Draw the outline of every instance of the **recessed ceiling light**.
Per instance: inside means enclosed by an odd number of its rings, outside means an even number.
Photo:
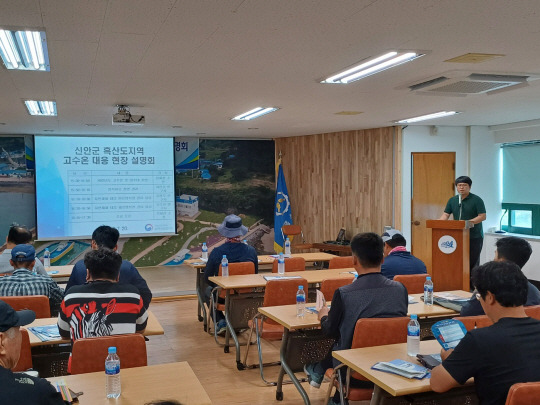
[[[501,54],[495,54],[473,53],[468,53],[463,55],[452,58],[444,61],[444,62],[461,63],[481,63],[493,59],[506,56],[507,55]]]
[[[363,78],[383,71],[388,69],[413,60],[425,55],[426,53],[398,51],[392,51],[380,56],[368,60],[324,79],[321,83],[338,84],[346,84]]]
[[[398,124],[407,124],[427,120],[438,118],[445,117],[461,113],[462,112],[452,111],[440,111],[442,112],[438,112],[411,118],[395,121],[394,122]]]
[[[41,31],[35,31],[25,30],[17,31],[0,29],[0,55],[7,69],[47,71],[50,69],[49,64],[46,40],[45,32]]]
[[[173,126],[171,127],[176,129],[179,128],[183,128],[183,127],[179,125],[175,125]]]
[[[24,102],[30,115],[41,116],[57,116],[56,102],[52,101],[43,101],[25,100]]]
[[[275,111],[279,109],[280,108],[274,107],[256,107],[256,108],[232,118],[231,120],[250,120]]]
[[[346,116],[357,115],[362,114],[364,112],[358,111],[343,111],[334,113],[336,115],[348,115]]]

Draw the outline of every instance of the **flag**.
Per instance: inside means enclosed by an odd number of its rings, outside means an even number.
[[[291,206],[281,162],[280,158],[277,163],[277,181],[275,201],[274,230],[274,250],[278,253],[282,252],[284,248],[284,239],[281,230],[282,226],[292,224]]]

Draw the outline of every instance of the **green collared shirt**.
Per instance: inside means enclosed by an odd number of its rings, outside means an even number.
[[[444,212],[448,214],[452,214],[455,220],[469,220],[474,218],[481,214],[486,213],[484,202],[480,197],[470,192],[467,197],[462,200],[461,212],[460,213],[459,198],[458,194],[449,199]],[[483,234],[482,221],[478,224],[475,224],[473,228],[470,229],[470,239],[483,238]]]

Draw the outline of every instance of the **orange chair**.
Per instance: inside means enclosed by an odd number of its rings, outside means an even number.
[[[408,317],[398,317],[394,318],[363,318],[358,320],[356,324],[351,349],[402,343],[406,343],[407,339],[407,325],[410,320]],[[344,387],[344,397],[351,401],[358,401],[371,400],[373,389],[369,388],[354,388]],[[325,375],[331,375],[331,379],[325,403],[327,403],[331,395],[334,386],[339,387],[340,381],[336,381],[337,371],[346,365],[341,364],[334,369],[329,369]],[[366,378],[358,373],[354,372],[350,376],[356,379],[366,381]]]
[[[108,354],[108,347],[113,346],[117,348],[117,353],[121,360],[121,367],[126,368],[147,366],[147,357],[146,344],[144,336],[138,333],[130,334],[78,339],[73,343],[71,361],[71,374],[77,374],[104,371],[105,360]]]
[[[532,318],[540,320],[540,305],[536,305],[532,306],[524,307],[526,315]]]
[[[50,318],[51,316],[49,301],[48,297],[44,295],[34,295],[30,296],[0,296],[0,299],[10,305],[15,311],[27,309],[33,310],[36,314],[36,318]]]
[[[291,240],[291,249],[302,250],[307,250],[311,249],[313,245],[310,243],[306,243],[301,227],[298,225],[283,225],[281,229],[282,234],[284,241],[288,236]],[[294,236],[298,236],[301,237],[302,241],[301,243],[294,243]]]
[[[353,266],[353,256],[340,256],[342,257],[338,257],[332,258],[329,262],[329,269],[335,269],[352,268]]]
[[[28,331],[22,328],[20,329],[22,336],[21,349],[20,353],[20,357],[18,362],[12,370],[13,372],[25,371],[33,368],[31,349]]]
[[[253,262],[237,262],[235,263],[228,263],[230,277],[231,276],[236,275],[242,275],[255,274],[255,266]],[[214,302],[214,291],[219,290],[218,294],[218,298],[225,299],[226,291],[222,290],[217,286],[213,291],[210,297],[209,310],[210,308],[208,315],[209,319],[207,324],[210,325],[210,320],[215,320],[215,310],[225,311],[225,304],[217,302]],[[208,326],[208,333],[212,334],[213,333],[217,343],[219,344],[218,339],[216,327],[213,328],[213,332]],[[238,293],[243,293],[250,292],[254,289],[249,288],[247,289],[242,289],[238,290]],[[218,274],[218,276],[222,276],[222,267],[220,263]],[[233,294],[235,292],[230,292]]]
[[[266,284],[264,296],[263,307],[267,307],[283,305],[291,305],[296,303],[296,293],[301,284],[307,293],[308,285],[307,280],[302,278],[298,279],[270,280]],[[259,313],[247,323],[250,328],[250,332],[247,343],[251,342],[253,331],[255,328],[258,353],[260,374],[263,381],[269,385],[275,385],[275,382],[268,382],[264,377],[263,369],[264,365],[262,356],[261,339],[272,340],[280,340],[284,332],[283,326]],[[247,365],[247,360],[250,344],[248,343],[243,362],[244,367],[254,367]],[[274,363],[268,363],[265,365],[275,365],[280,363],[276,362]]]
[[[527,405],[536,404],[540,403],[540,382],[530,382],[528,383],[517,383],[512,385],[508,393],[505,405]]]
[[[429,276],[429,274],[415,274],[411,275],[396,275],[392,280],[400,282],[405,286],[407,290],[408,294],[412,294],[423,293],[424,289],[424,284],[426,280],[426,276]]]
[[[350,284],[354,281],[354,276],[351,275],[351,277],[347,277],[331,278],[323,280],[321,284],[320,290],[324,296],[327,301],[331,301],[333,297],[335,291],[340,287]]]
[[[285,258],[285,272],[301,271],[305,271],[305,259],[301,257],[291,257],[289,258]],[[273,262],[272,270],[273,274],[278,272],[278,261],[276,258]]]
[[[490,326],[494,323],[485,315],[477,315],[479,316],[457,317],[453,318],[453,319],[461,321],[464,325],[467,330],[468,331],[472,330],[476,328],[481,328]]]

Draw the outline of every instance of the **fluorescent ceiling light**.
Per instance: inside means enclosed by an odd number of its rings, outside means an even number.
[[[30,115],[43,116],[57,116],[56,102],[52,101],[42,101],[26,100],[25,103],[26,106]]]
[[[452,111],[440,111],[442,112],[438,112],[420,116],[401,120],[397,121],[394,121],[395,123],[400,124],[407,124],[427,120],[444,117],[453,115],[461,113],[462,112]]]
[[[383,71],[392,67],[408,62],[425,55],[424,53],[391,51],[383,55],[374,58],[324,79],[321,83],[340,84],[346,84]]]
[[[272,107],[258,107],[256,108],[232,118],[232,120],[250,120],[275,111],[279,109],[280,108]]]
[[[27,70],[50,71],[45,32],[39,31],[17,31],[0,29],[0,55],[7,69]]]

